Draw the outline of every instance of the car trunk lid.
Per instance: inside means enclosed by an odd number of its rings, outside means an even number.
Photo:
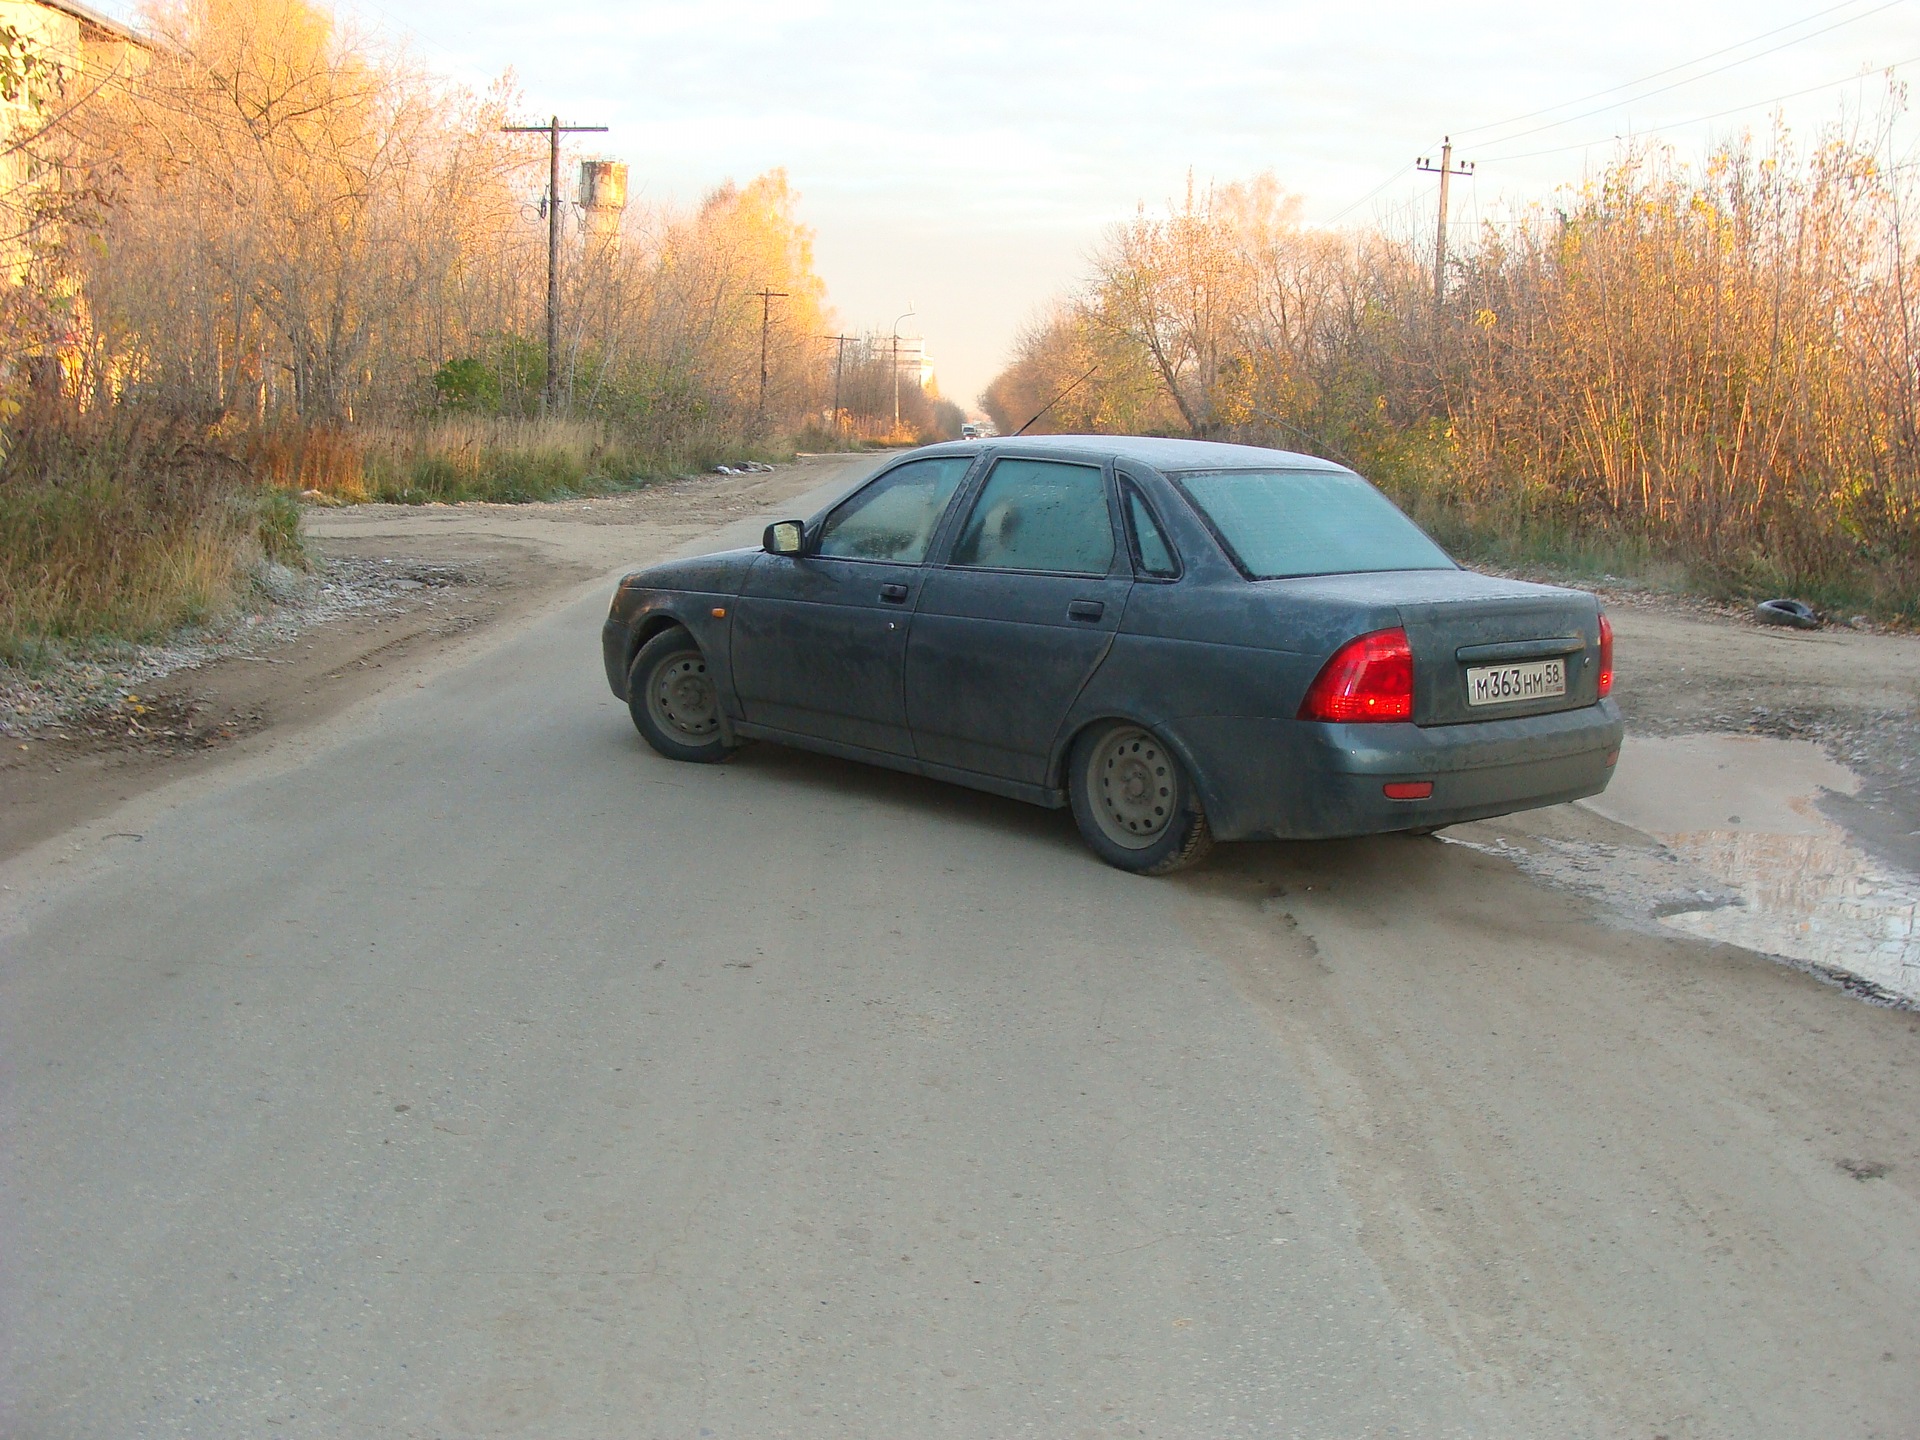
[[[1349,618],[1367,617],[1370,628],[1398,623],[1406,630],[1414,658],[1414,724],[1441,725],[1520,717],[1589,706],[1598,700],[1598,602],[1586,592],[1486,576],[1463,570],[1379,572],[1287,582],[1318,599],[1343,601],[1354,607]],[[1495,670],[1492,703],[1469,704],[1469,673]],[[1565,693],[1548,694],[1546,667],[1554,660],[1560,662]]]
[[[1415,657],[1415,724],[1439,725],[1509,718],[1578,708],[1597,702],[1598,608],[1593,597],[1582,592],[1542,588],[1526,594],[1475,596],[1402,605],[1401,614]]]

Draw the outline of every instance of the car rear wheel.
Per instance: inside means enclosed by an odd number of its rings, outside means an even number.
[[[687,630],[676,627],[657,635],[642,646],[628,675],[629,708],[634,724],[652,748],[667,758],[692,762],[711,762],[723,759],[729,751],[720,722],[717,689],[699,647]]]
[[[1088,732],[1076,742],[1069,761],[1069,797],[1076,822],[1087,845],[1107,863],[1132,872],[1160,876],[1202,859],[1212,849],[1212,835],[1197,794],[1182,765],[1169,747],[1142,726],[1113,722]]]

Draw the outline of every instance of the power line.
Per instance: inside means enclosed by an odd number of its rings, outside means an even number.
[[[461,63],[465,58],[442,43],[432,38],[415,26],[401,19],[375,0],[354,0],[352,8],[358,9],[362,8],[374,11],[387,23],[450,59]]]
[[[1495,145],[1508,143],[1562,126],[1684,87],[1800,43],[1843,25],[1904,3],[1904,0],[1889,0],[1886,4],[1834,25],[1691,77],[1573,115],[1484,142]]]
[[[1508,117],[1463,131],[1463,135],[1477,135],[1549,114],[1565,108],[1607,95],[1630,89],[1720,57],[1790,30],[1795,29],[1857,4],[1861,0],[1841,0],[1841,2],[1721,48],[1631,80],[1542,108]],[[1844,25],[1891,7],[1883,4],[1875,9],[1839,22]],[[1809,34],[1799,40],[1814,38]],[[1487,143],[1506,143],[1502,140]],[[1827,33],[1823,30],[1814,34]]]
[[[1374,198],[1387,189],[1405,174],[1403,167],[1396,166],[1380,184],[1330,217],[1324,223],[1330,226]]]
[[[1630,80],[1542,108],[1518,114],[1462,131],[1463,135],[1480,135],[1605,96],[1635,89],[1647,83],[1733,53],[1770,38],[1800,28],[1858,4],[1862,0],[1841,0],[1839,4],[1831,5],[1787,23],[1756,34],[1735,43]],[[1503,144],[1596,114],[1684,86],[1798,44],[1902,4],[1905,0],[1891,0],[1786,42],[1674,84],[1561,120],[1486,142],[1494,145]],[[1332,226],[1391,187],[1405,172],[1396,166],[1380,183],[1321,222]],[[1520,158],[1585,148],[1596,142],[1588,142],[1530,152],[1523,156],[1491,156],[1493,160]],[[1394,214],[1405,208],[1404,204],[1395,208]],[[1799,91],[1782,99],[1809,92]],[[1772,101],[1760,101],[1753,104],[1766,104]]]
[[[1870,78],[1876,73],[1888,74],[1902,66],[1920,62],[1920,53],[1891,64],[1760,100],[1753,101],[1718,111],[1648,126],[1647,132],[1676,129],[1721,118]],[[1491,163],[1519,160],[1583,149],[1624,138],[1617,133],[1612,136],[1531,151],[1484,157]]]

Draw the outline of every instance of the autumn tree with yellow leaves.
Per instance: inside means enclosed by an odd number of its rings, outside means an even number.
[[[1310,230],[1271,179],[1188,194],[1159,217],[1143,213],[1108,234],[1083,285],[1026,335],[985,398],[999,427],[1015,428],[1088,369],[1094,372],[1035,428],[1144,431],[1249,441],[1327,455],[1371,473],[1459,549],[1502,559],[1678,560],[1715,587],[1772,588],[1920,614],[1920,274],[1912,205],[1878,142],[1831,137],[1802,155],[1782,133],[1763,155],[1748,143],[1724,147],[1698,170],[1651,146],[1627,151],[1595,181],[1478,235],[1454,253],[1445,303],[1433,301],[1429,255],[1379,234]]]
[[[54,64],[30,36],[0,35],[0,223],[11,242],[0,285],[0,662],[51,637],[156,634],[229,605],[264,558],[298,553],[289,489],[397,499],[530,498],[611,486],[733,455],[811,420],[829,403],[826,297],[795,195],[781,172],[718,187],[694,208],[634,207],[616,219],[586,215],[563,188],[560,416],[545,415],[546,155],[539,138],[501,133],[520,114],[510,81],[477,95],[444,83],[309,0],[155,0],[142,17],[137,63],[82,73]],[[766,387],[761,378],[761,289],[784,292],[768,314]]]
[[[503,135],[516,99],[507,81],[478,96],[444,84],[307,0],[170,0],[146,12],[151,57],[136,80],[111,86],[70,121],[69,179],[103,196],[97,219],[66,248],[65,262],[88,310],[85,332],[72,338],[72,389],[81,404],[152,404],[226,425],[394,423],[448,408],[522,413],[544,386],[545,270],[544,149],[535,137]],[[777,171],[743,186],[723,185],[691,212],[635,208],[615,227],[587,225],[564,192],[563,393],[570,413],[607,419],[669,441],[697,433],[740,436],[789,424],[820,403],[825,297],[791,188]],[[766,414],[759,407],[760,312],[751,290],[786,291],[773,316]]]

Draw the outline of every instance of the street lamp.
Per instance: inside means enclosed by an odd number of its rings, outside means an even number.
[[[917,312],[911,308],[911,301],[909,311],[897,318],[892,328],[892,371],[893,393],[893,430],[897,432],[900,425],[898,347],[899,343],[899,326],[905,319],[913,317]]]

